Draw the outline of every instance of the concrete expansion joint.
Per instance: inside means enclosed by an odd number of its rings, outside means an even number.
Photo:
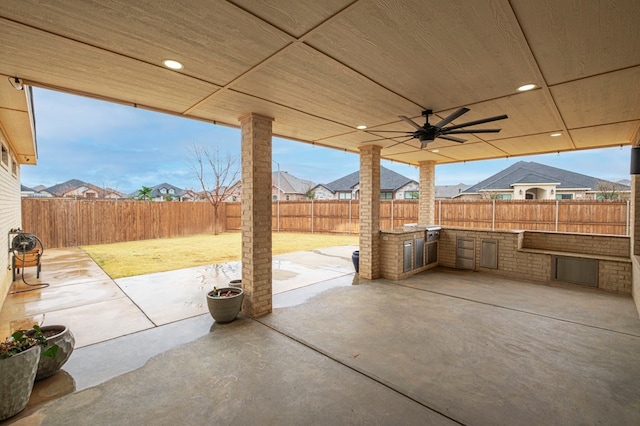
[[[363,370],[354,366],[350,365],[325,351],[311,344],[303,339],[293,336],[278,328],[264,322],[257,318],[246,318],[252,320],[269,329],[329,359],[368,379],[373,381],[396,393],[401,396],[410,400],[415,403],[460,425],[466,425],[447,414],[427,405],[416,398],[411,396],[408,391],[400,389],[388,382],[378,377],[374,376]]]

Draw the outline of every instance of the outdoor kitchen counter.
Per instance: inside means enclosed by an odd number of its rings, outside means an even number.
[[[406,278],[415,274],[437,266],[437,241],[427,242],[427,227],[409,227],[380,230],[380,269],[382,277],[393,280],[400,280]]]

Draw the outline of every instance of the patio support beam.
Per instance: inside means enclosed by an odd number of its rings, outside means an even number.
[[[374,145],[360,147],[360,188],[359,211],[359,225],[360,229],[359,238],[359,277],[366,279],[375,279],[380,277],[380,180],[380,157],[381,147]]]
[[[435,161],[423,161],[419,163],[419,201],[418,224],[427,225],[431,225],[435,224]]]
[[[272,312],[272,203],[271,199],[272,147],[272,118],[250,113],[240,117],[241,131],[242,181],[241,211],[242,249],[242,286],[245,293],[242,312],[251,317],[258,317]]]

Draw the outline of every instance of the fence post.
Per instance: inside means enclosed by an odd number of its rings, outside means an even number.
[[[394,200],[392,197],[391,202],[391,227],[389,228],[393,229],[394,227]]]
[[[314,201],[315,200],[311,199],[311,233],[314,233]]]
[[[352,232],[352,201],[353,200],[349,199],[349,213],[348,230],[350,236]]]
[[[556,200],[555,217],[555,232],[558,232],[559,211],[559,200]]]
[[[442,200],[438,200],[439,207],[438,220],[438,225],[440,225],[441,227],[442,221],[441,219],[442,215]]]
[[[630,200],[626,200],[626,220],[625,231],[625,235],[630,236]]]
[[[495,222],[496,204],[496,199],[493,199],[492,202],[492,230],[495,231]]]

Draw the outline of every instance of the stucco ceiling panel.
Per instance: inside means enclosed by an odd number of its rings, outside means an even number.
[[[95,1],[62,1],[2,0],[2,16],[102,49],[152,64],[160,65],[164,59],[174,59],[182,62],[186,68],[179,72],[219,85],[224,85],[241,73],[246,71],[291,41],[291,37],[226,1],[191,0],[187,5],[171,0],[153,0],[152,4],[142,1],[113,0]]]
[[[80,43],[54,36],[43,37],[40,31],[0,19],[0,25],[12,28],[3,37],[3,41],[0,45],[0,74],[18,75],[22,78],[55,87],[63,87],[72,92],[88,93],[121,101],[178,113],[182,112],[205,96],[215,91],[219,88],[211,84],[182,75],[159,66],[152,65],[108,52]],[[24,62],[30,64],[28,69],[23,66]]]
[[[526,155],[533,149],[541,153],[545,153],[559,151],[564,151],[573,149],[573,145],[571,139],[566,133],[562,132],[561,136],[555,137],[550,136],[550,132],[536,135],[525,136],[501,140],[490,141],[492,145],[508,154],[508,156],[515,156]]]
[[[603,124],[607,124],[640,119],[640,65],[632,68],[559,85],[551,88],[551,92],[558,105],[559,110],[568,128],[572,129]]]
[[[329,0],[306,2],[298,0],[257,1],[253,0],[234,0],[234,3],[251,12],[268,22],[288,33],[296,37],[301,36],[353,2],[352,0]]]
[[[441,110],[510,94],[519,86],[528,82],[542,83],[535,64],[529,55],[527,45],[507,2],[486,0],[469,2],[411,0],[402,2],[390,1],[362,1],[308,37],[307,43],[425,108]]]
[[[640,125],[640,120],[639,121],[613,124],[583,129],[577,129],[569,131],[575,144],[579,148],[596,148],[606,146],[613,146],[624,145],[635,133]]]
[[[640,25],[640,1],[569,1],[547,0],[538,1],[524,0],[510,0],[515,12],[548,84],[552,85],[640,64],[640,49],[637,42]]]
[[[252,94],[261,98],[321,117],[353,127],[363,123],[367,124],[384,122],[392,114],[405,114],[416,110],[416,106],[402,98],[389,93],[384,89],[356,73],[345,68],[339,63],[304,45],[293,45],[268,63],[252,73],[250,78],[243,78],[233,86],[234,90]]]
[[[235,127],[239,127],[238,118],[247,113],[252,112],[266,116],[276,118],[272,124],[274,135],[310,142],[331,136],[354,132],[354,129],[337,123],[331,123],[286,107],[230,90],[225,90],[215,97],[215,101],[205,102],[193,110],[192,114],[197,117],[229,125]]]

